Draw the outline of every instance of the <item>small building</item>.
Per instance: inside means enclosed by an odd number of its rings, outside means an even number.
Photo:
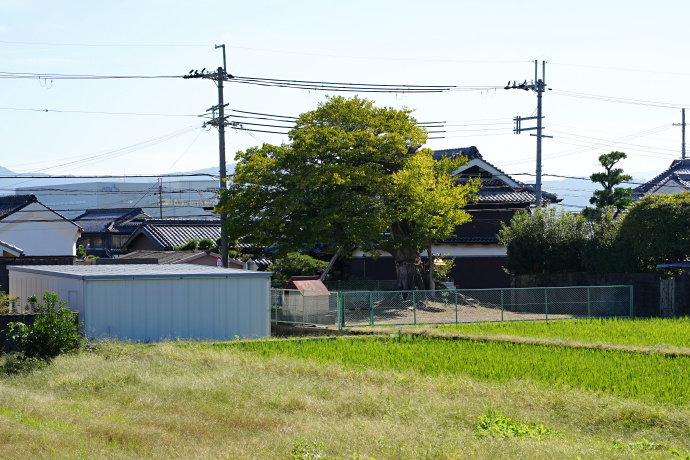
[[[179,339],[210,340],[232,340],[235,336],[250,338],[270,336],[270,273],[186,264],[168,265],[129,264],[125,265],[67,266],[9,266],[10,294],[20,298],[20,308],[26,308],[28,296],[35,295],[40,298],[45,291],[57,292],[59,298],[66,301],[71,309],[80,313],[87,336],[95,339],[108,338],[146,342]]]
[[[35,195],[7,195],[0,197],[0,240],[7,244],[21,249],[24,256],[76,256],[76,242],[81,231],[80,227],[72,221],[39,202]]]
[[[283,295],[283,306],[286,312],[294,321],[307,323],[309,322],[324,323],[323,318],[331,312],[330,303],[330,293],[318,275],[316,276],[292,276],[284,288]]]

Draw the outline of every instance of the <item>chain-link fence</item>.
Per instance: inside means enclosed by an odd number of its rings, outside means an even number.
[[[274,322],[280,322],[306,324],[317,324],[322,325],[337,326],[338,322],[338,292],[279,289],[271,289],[271,320]]]
[[[272,321],[345,327],[358,326],[436,324],[491,321],[541,320],[594,317],[633,317],[633,286],[591,286],[587,287],[568,287],[501,289],[414,291],[368,291],[334,292],[277,289],[272,291]]]
[[[375,325],[405,325],[495,321],[538,320],[592,317],[632,317],[632,286],[592,286],[587,287],[457,290],[377,292],[342,292],[338,294],[340,327]]]

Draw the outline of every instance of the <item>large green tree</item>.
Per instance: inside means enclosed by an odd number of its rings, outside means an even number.
[[[620,225],[620,238],[623,245],[627,248],[634,259],[635,268],[639,271],[655,271],[657,264],[686,261],[690,256],[690,191],[676,194],[668,195],[655,194],[649,195],[631,205],[627,214]]]
[[[420,269],[420,249],[432,240],[450,236],[457,226],[471,219],[463,208],[478,189],[479,182],[456,184],[450,173],[467,162],[464,157],[434,161],[431,150],[421,148],[427,139],[426,130],[418,126],[410,111],[379,107],[365,99],[332,97],[312,111],[302,114],[289,134],[290,142],[279,146],[265,144],[237,154],[238,163],[227,191],[223,193],[215,211],[228,214],[227,229],[229,238],[243,237],[244,241],[276,246],[281,254],[308,249],[318,244],[329,244],[333,253],[340,246],[373,251],[382,250],[389,252],[395,260],[400,290],[414,289]]]
[[[590,204],[595,205],[594,208],[586,207],[583,211],[583,215],[589,219],[595,219],[600,217],[605,213],[607,209],[613,209],[615,214],[619,213],[622,209],[630,205],[633,201],[631,197],[633,191],[629,188],[616,187],[622,183],[631,180],[632,176],[623,173],[623,169],[615,167],[617,163],[628,157],[624,152],[614,151],[608,154],[599,155],[599,161],[605,172],[593,173],[590,177],[591,181],[601,185],[604,189],[595,191],[590,199]]]

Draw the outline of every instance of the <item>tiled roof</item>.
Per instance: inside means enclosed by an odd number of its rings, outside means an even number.
[[[435,150],[433,154],[433,159],[438,161],[444,158],[454,158],[460,154],[468,158],[469,161],[476,159],[483,159],[482,155],[480,154],[478,150],[474,145],[470,147],[449,149]]]
[[[477,159],[494,169],[507,178],[519,186],[514,188],[504,183],[498,179],[492,178],[488,180],[482,180],[482,186],[477,195],[478,199],[478,203],[521,203],[530,204],[536,202],[536,195],[534,186],[522,183],[507,174],[499,168],[485,160],[474,145],[472,147],[436,150],[433,155],[434,159],[439,160],[446,157],[453,158],[458,155],[461,154],[467,157],[469,161]],[[555,194],[542,190],[542,199],[546,201],[555,202],[560,201]]]
[[[182,245],[193,239],[200,239],[209,238],[215,242],[220,236],[220,220],[214,220],[160,219],[149,219],[130,237],[130,241],[139,234],[143,234],[149,238],[162,250],[172,250],[174,247]]]
[[[670,181],[674,181],[682,185],[678,188],[678,192],[690,190],[690,160],[674,160],[669,168],[648,182],[633,189],[633,197],[638,199],[645,195],[655,193],[661,187]]]
[[[151,217],[140,208],[112,208],[110,209],[92,209],[87,211],[74,219],[82,228],[85,232],[102,233],[107,232],[128,233],[132,233],[137,227],[141,225],[141,221],[131,224],[131,220],[137,218],[149,218]]]
[[[498,238],[496,234],[492,236],[468,236],[464,237],[452,236],[445,239],[441,242],[448,243],[455,243],[478,244],[494,244],[498,242]]]
[[[0,196],[0,220],[10,215],[26,206],[31,203],[38,201],[35,195],[32,194],[28,195],[10,195]]]
[[[507,186],[501,186],[497,187],[491,186],[482,186],[478,193],[478,203],[534,203],[536,199],[536,194],[532,186],[521,184],[522,188],[514,188]],[[542,199],[554,202],[558,201],[557,195],[542,190]]]

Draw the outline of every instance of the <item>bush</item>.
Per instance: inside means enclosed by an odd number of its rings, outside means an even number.
[[[10,296],[4,292],[0,290],[0,314],[10,314],[16,312],[16,306],[18,298],[15,296]]]
[[[21,322],[12,322],[8,324],[7,336],[16,343],[16,349],[25,360],[38,359],[48,362],[60,354],[78,349],[84,340],[79,332],[79,328],[83,323],[75,322],[75,314],[66,306],[66,302],[57,299],[57,294],[45,291],[43,295],[43,305],[39,304],[35,295],[28,299],[37,315],[33,325],[27,325]]]
[[[284,258],[278,259],[272,267],[274,281],[278,280],[283,283],[287,282],[291,276],[309,275],[320,275],[326,269],[328,262],[322,261],[305,254],[293,252],[287,254]]]

